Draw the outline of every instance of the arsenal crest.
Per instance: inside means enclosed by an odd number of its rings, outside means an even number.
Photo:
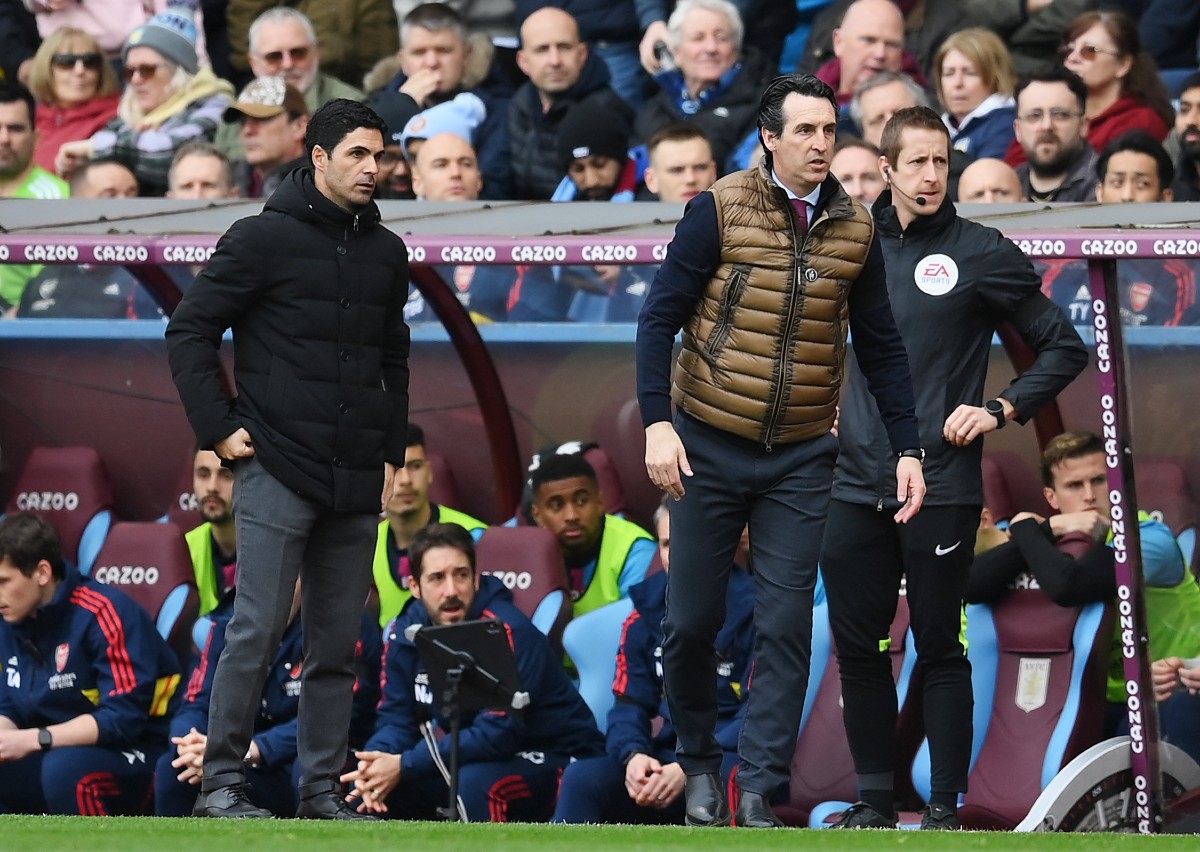
[[[69,643],[64,643],[57,646],[54,657],[57,672],[62,673],[67,663],[69,655]]]
[[[1135,282],[1130,287],[1129,292],[1130,306],[1134,312],[1140,313],[1145,310],[1153,293],[1153,286],[1145,282]]]

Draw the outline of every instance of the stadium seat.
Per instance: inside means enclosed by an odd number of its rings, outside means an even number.
[[[563,631],[573,612],[573,602],[569,593],[567,574],[560,546],[553,533],[539,527],[489,527],[477,543],[477,568],[480,573],[497,576],[512,593],[515,605],[532,620],[535,626],[546,635],[557,652],[561,652]]]
[[[172,522],[121,522],[114,524],[96,559],[93,577],[99,582],[118,587],[141,606],[155,619],[158,631],[175,652],[185,670],[190,660],[193,646],[192,631],[198,615],[199,602],[191,559],[181,529]]]
[[[193,455],[188,455],[186,464],[182,466],[180,478],[172,492],[170,503],[165,514],[161,520],[170,521],[186,532],[200,525],[204,520],[194,493],[194,472],[195,460]]]
[[[436,453],[428,452],[427,456],[433,477],[429,490],[429,500],[440,505],[444,505],[461,510],[462,504],[454,475],[445,457]]]
[[[600,492],[603,498],[605,513],[626,517],[630,508],[613,459],[603,448],[594,445],[585,450],[584,457],[591,465],[596,473]]]
[[[1050,509],[1045,500],[1038,476],[1014,453],[1003,451],[986,451],[983,456],[982,467],[984,494],[984,503],[991,511],[994,523],[1003,528],[1019,510],[1033,511],[1043,516],[1050,515]]]
[[[42,517],[54,526],[61,538],[64,557],[86,575],[90,572],[95,558],[112,524],[113,497],[111,484],[98,452],[90,447],[38,447],[31,452],[18,478],[6,512],[28,511]]]
[[[563,634],[563,645],[575,666],[579,677],[579,691],[593,714],[600,732],[606,731],[609,711],[614,702],[612,689],[616,670],[616,662],[624,624],[633,611],[633,603],[629,598],[624,598],[580,616],[567,624]]]
[[[1135,482],[1139,508],[1161,519],[1176,536],[1188,566],[1195,566],[1197,562],[1197,527],[1200,516],[1188,484],[1184,468],[1179,462],[1173,459],[1157,457],[1138,458],[1135,464]]]

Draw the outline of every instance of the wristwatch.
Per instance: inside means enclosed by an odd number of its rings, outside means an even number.
[[[985,410],[996,418],[997,422],[997,429],[1002,429],[1008,422],[1003,403],[998,399],[993,399],[985,402],[984,406]]]
[[[898,458],[914,458],[923,463],[925,459],[926,453],[923,448],[914,448],[901,451],[898,455]]]
[[[38,744],[42,752],[48,752],[53,747],[53,737],[47,728],[41,726],[38,730]]]

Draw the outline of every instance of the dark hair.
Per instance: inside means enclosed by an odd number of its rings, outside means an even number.
[[[1019,102],[1020,96],[1024,89],[1033,83],[1063,83],[1076,98],[1081,112],[1085,112],[1087,95],[1086,85],[1078,75],[1063,66],[1055,66],[1046,70],[1032,74],[1020,80],[1017,85],[1014,92],[1014,99]]]
[[[782,136],[784,122],[783,105],[788,95],[794,93],[807,97],[822,98],[829,101],[833,108],[835,120],[839,113],[837,97],[833,89],[815,76],[796,73],[791,73],[776,77],[765,88],[760,99],[757,121],[759,140],[764,152],[766,167],[771,168],[772,156],[765,144],[762,131],[767,130],[776,136]]]
[[[940,116],[931,108],[922,106],[903,108],[895,112],[884,127],[881,139],[880,150],[890,165],[895,166],[901,149],[901,141],[903,132],[908,129],[916,129],[936,131],[946,136],[948,151],[950,144],[950,135]]]
[[[20,101],[26,104],[28,112],[30,129],[34,128],[36,109],[36,102],[31,92],[24,86],[14,80],[0,79],[0,104],[8,104]]]
[[[1048,488],[1053,488],[1054,484],[1053,468],[1066,460],[1079,458],[1105,452],[1103,442],[1099,436],[1088,432],[1064,432],[1050,439],[1042,453],[1040,463],[1040,472],[1043,484]]]
[[[423,560],[427,551],[439,547],[449,547],[463,552],[467,557],[473,573],[476,567],[476,556],[474,540],[466,530],[457,524],[449,523],[437,523],[425,526],[417,531],[408,547],[411,574],[419,583],[423,570]]]
[[[125,162],[111,156],[86,161],[72,173],[69,183],[72,197],[78,195],[90,171],[98,167],[109,165],[116,165],[129,172],[134,177],[135,183],[139,183],[136,175]]]
[[[1200,88],[1200,70],[1191,74],[1183,80],[1182,84],[1179,89],[1180,95],[1191,89]]]
[[[426,442],[424,430],[420,426],[410,420],[407,424],[406,437],[406,447],[420,446],[424,447]]]
[[[1121,152],[1134,152],[1147,155],[1156,161],[1158,176],[1160,183],[1160,192],[1171,187],[1174,177],[1174,167],[1169,156],[1162,145],[1152,136],[1144,130],[1131,130],[1108,142],[1096,163],[1097,182],[1101,183],[1105,182],[1109,160],[1114,155]]]
[[[208,157],[215,159],[219,162],[227,189],[234,187],[234,180],[232,172],[232,166],[228,156],[212,143],[204,139],[195,139],[186,143],[177,149],[172,159],[168,174],[168,181],[169,185],[178,164],[184,159],[191,156]]]
[[[327,102],[310,117],[305,136],[306,152],[310,158],[315,147],[319,146],[325,151],[330,154],[345,137],[356,129],[363,128],[378,130],[382,137],[386,137],[387,129],[385,122],[374,110],[364,104],[344,98],[338,98]]]
[[[1117,11],[1092,11],[1083,13],[1074,19],[1067,29],[1065,42],[1071,42],[1097,24],[1101,24],[1122,56],[1129,56],[1132,60],[1130,70],[1121,81],[1120,94],[1124,97],[1130,97],[1149,107],[1161,117],[1168,126],[1173,126],[1174,114],[1170,97],[1160,77],[1154,60],[1142,47],[1137,25],[1128,15]]]
[[[400,22],[400,39],[402,48],[405,34],[417,26],[431,32],[437,32],[450,29],[456,33],[462,41],[467,41],[468,33],[464,17],[451,6],[442,2],[428,2],[416,6]]]
[[[539,453],[537,466],[530,470],[529,482],[531,493],[535,502],[541,485],[551,482],[556,482],[577,477],[585,477],[598,487],[598,478],[594,469],[581,452],[571,453]]]
[[[856,136],[846,136],[838,140],[834,150],[834,156],[844,150],[858,148],[865,150],[877,157],[881,155],[880,149],[873,144]]]
[[[658,146],[666,142],[682,142],[697,139],[703,140],[711,148],[711,142],[705,132],[696,123],[679,121],[666,124],[653,133],[646,143],[647,154],[651,156]]]
[[[0,561],[7,560],[26,577],[32,576],[39,562],[45,560],[51,565],[53,578],[57,581],[64,580],[66,572],[60,538],[54,527],[44,519],[31,513],[18,513],[0,520]]]

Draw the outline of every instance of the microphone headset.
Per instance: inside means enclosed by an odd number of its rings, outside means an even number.
[[[888,186],[894,193],[898,193],[912,201],[920,207],[925,207],[928,203],[926,198],[919,196],[915,197],[899,189],[891,180],[891,172],[890,167],[883,170],[883,175]]]

